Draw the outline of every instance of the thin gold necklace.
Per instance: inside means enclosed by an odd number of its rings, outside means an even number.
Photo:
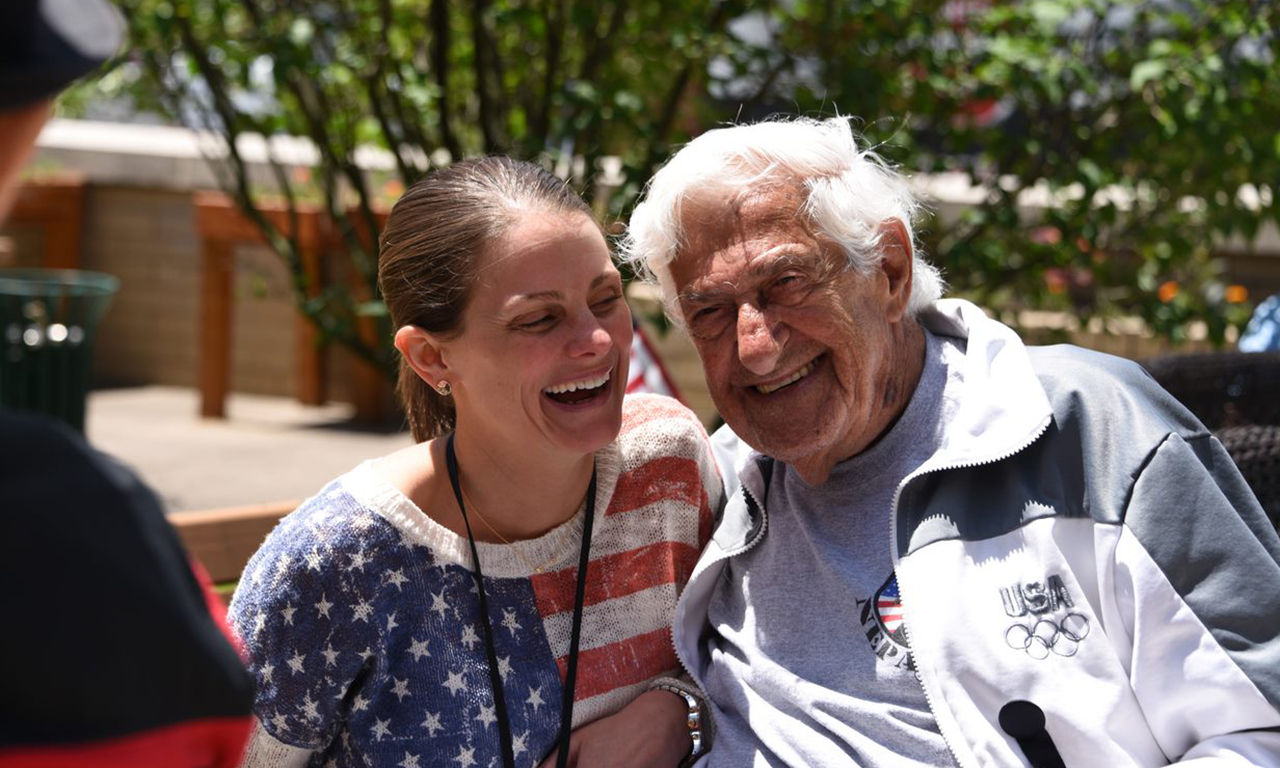
[[[557,555],[535,567],[521,554],[519,546],[508,539],[495,528],[480,511],[478,507],[465,491],[460,487],[461,493],[469,509],[503,544],[507,545],[512,554],[516,556],[531,574],[542,574],[545,568],[555,563],[561,556]]]

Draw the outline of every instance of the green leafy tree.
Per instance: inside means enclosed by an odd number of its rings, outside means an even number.
[[[607,3],[555,0],[121,0],[132,32],[132,52],[115,77],[117,87],[176,119],[221,137],[223,153],[216,161],[222,184],[290,267],[300,308],[325,334],[393,372],[389,330],[376,289],[377,213],[431,166],[478,154],[503,153],[556,165],[601,212],[618,211],[675,143],[704,123],[696,95],[710,60],[733,43],[725,27],[746,5],[735,0],[698,4],[664,0],[635,0]],[[352,277],[314,290],[299,257],[296,218],[281,228],[261,212],[267,202],[293,212],[314,203],[336,224]],[[277,143],[268,143],[270,178],[258,179],[247,160],[244,141],[257,137],[304,136],[315,146],[314,171]],[[390,168],[372,170],[359,157],[369,146],[389,151]]]
[[[385,324],[375,287],[377,209],[434,164],[477,153],[502,152],[557,165],[605,215],[625,216],[648,176],[679,142],[718,122],[782,113],[853,115],[880,152],[918,174],[959,174],[980,194],[956,216],[935,217],[922,234],[954,290],[1015,320],[1020,309],[1063,309],[1083,319],[1136,315],[1170,339],[1184,338],[1192,321],[1204,321],[1215,342],[1248,318],[1241,291],[1224,285],[1211,243],[1233,235],[1251,242],[1262,222],[1280,218],[1273,196],[1280,173],[1280,79],[1272,76],[1280,51],[1275,4],[1266,0],[870,0],[725,0],[703,3],[642,0],[121,0],[132,29],[132,54],[102,83],[223,138],[222,183],[291,267],[300,307],[326,334],[390,369],[389,328],[361,335],[361,323]],[[299,261],[294,227],[276,227],[258,211],[269,200],[293,210],[316,203],[338,224],[356,290],[341,280],[314,291]],[[307,136],[318,154],[306,163],[274,151],[266,185],[249,171],[240,142],[254,136]],[[387,150],[390,166],[372,171],[357,160],[362,146]]]
[[[1211,339],[1221,344],[1228,326],[1242,326],[1250,311],[1239,287],[1224,286],[1212,243],[1235,235],[1252,242],[1262,222],[1280,220],[1273,196],[1280,172],[1280,82],[1274,75],[1280,50],[1277,5],[1257,0],[1047,0],[988,4],[906,0],[846,4],[819,0],[777,10],[773,21],[780,49],[809,52],[814,85],[787,91],[803,110],[839,110],[868,118],[867,133],[891,156],[922,172],[959,172],[985,193],[954,221],[934,222],[925,234],[931,252],[944,268],[952,288],[1013,319],[1021,308],[1069,310],[1081,318],[1134,315],[1174,341],[1185,338],[1191,321],[1205,321]]]

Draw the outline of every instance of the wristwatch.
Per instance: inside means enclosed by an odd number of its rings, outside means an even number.
[[[705,753],[703,734],[702,705],[700,698],[683,688],[670,683],[658,682],[653,688],[671,692],[682,698],[687,706],[686,725],[692,745],[691,750],[679,764],[680,768],[690,766]]]

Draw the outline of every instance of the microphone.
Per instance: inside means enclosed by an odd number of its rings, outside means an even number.
[[[1032,768],[1066,768],[1064,763],[1045,726],[1045,717],[1042,709],[1030,701],[1016,700],[1009,702],[1002,707],[998,716],[999,723],[1004,732],[1016,740]]]

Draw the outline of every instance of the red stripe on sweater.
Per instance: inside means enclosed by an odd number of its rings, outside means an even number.
[[[235,768],[240,762],[252,724],[252,717],[212,718],[185,722],[126,736],[68,745],[0,749],[0,768]]]
[[[680,542],[664,541],[625,552],[601,557],[589,562],[583,606],[589,606],[665,584],[684,584],[687,580],[697,559],[698,549]],[[577,568],[569,568],[560,571],[544,574],[535,574],[531,579],[539,614],[543,617],[573,610],[575,597]]]
[[[606,514],[610,515],[628,512],[662,500],[686,503],[695,507],[704,494],[697,464],[691,459],[672,456],[665,456],[653,459],[619,477]]]
[[[679,667],[669,627],[624,639],[601,647],[580,651],[574,697],[576,702],[626,686],[636,684]],[[563,681],[567,672],[567,656],[557,659],[560,676]]]

